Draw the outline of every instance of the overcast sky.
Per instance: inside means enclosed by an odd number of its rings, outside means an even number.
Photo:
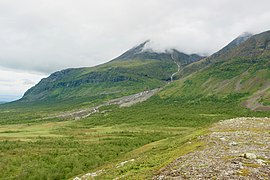
[[[264,0],[148,0],[24,0],[0,0],[0,95],[15,95],[20,96],[30,87],[46,76],[55,71],[70,67],[93,66],[107,61],[119,55],[126,50],[147,39],[151,39],[153,47],[160,50],[168,48],[175,48],[183,52],[190,53],[210,54],[218,50],[237,36],[246,31],[254,33],[270,30],[270,0]]]

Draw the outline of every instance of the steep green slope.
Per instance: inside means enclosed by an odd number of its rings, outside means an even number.
[[[243,34],[239,36],[236,38],[223,48],[212,55],[196,63],[189,64],[188,66],[184,67],[182,71],[181,72],[181,76],[185,76],[200,70],[214,63],[219,60],[222,56],[240,45],[249,39],[252,35],[251,33],[243,33]]]
[[[104,65],[91,68],[69,69],[54,73],[26,92],[22,100],[27,101],[32,101],[46,99],[65,99],[75,97],[85,97],[99,95],[117,94],[120,90],[124,94],[134,90],[135,91],[151,88],[163,85],[163,81],[166,81],[172,72],[175,71],[175,65],[171,62],[164,62],[152,60],[134,60],[127,62],[112,62]]]
[[[268,31],[248,38],[245,42],[218,55],[215,54],[207,59],[211,63],[199,71],[190,75],[178,82],[178,85],[172,85],[174,88],[168,88],[168,92],[164,94],[173,94],[177,96],[181,95],[186,96],[213,96],[221,98],[230,96],[232,100],[237,97],[242,96],[243,100],[248,99],[256,93],[261,92],[259,99],[255,99],[255,101],[259,100],[267,104],[269,101],[270,75],[270,31]],[[252,108],[248,108],[260,110],[260,108]],[[205,62],[207,60],[201,60]]]

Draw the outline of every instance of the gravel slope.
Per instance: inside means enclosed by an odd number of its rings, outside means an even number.
[[[210,128],[208,134],[198,138],[206,144],[203,149],[195,151],[180,157],[166,167],[160,170],[159,174],[152,179],[270,179],[270,118],[238,118],[227,120],[217,123]]]

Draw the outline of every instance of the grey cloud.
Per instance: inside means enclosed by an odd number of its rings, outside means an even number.
[[[124,51],[147,39],[151,39],[153,48],[161,50],[167,48],[174,48],[187,53],[211,54],[219,49],[241,33],[247,31],[256,33],[270,29],[270,15],[269,8],[270,4],[269,0],[245,0],[199,0],[132,0],[62,0],[23,0],[1,0],[0,5],[0,66],[17,69],[50,73],[57,70],[70,67],[92,66],[109,60],[119,55]]]
[[[35,85],[33,84],[37,83],[29,79],[22,79],[23,85]]]

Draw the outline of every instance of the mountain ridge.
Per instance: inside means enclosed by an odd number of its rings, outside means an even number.
[[[181,74],[183,78],[179,83],[174,89],[175,90],[170,89],[170,93],[175,92],[176,96],[184,95],[187,96],[200,96],[207,97],[212,96],[220,98],[228,97],[238,99],[239,102],[249,102],[241,104],[253,110],[268,110],[270,93],[270,30],[262,33],[254,35],[235,47],[226,51],[218,56],[214,55],[190,65],[197,67],[185,75]],[[192,68],[188,66],[185,68]],[[249,99],[253,98],[253,100]]]
[[[92,67],[76,68],[71,68],[55,72],[48,77],[41,80],[38,84],[26,91],[22,99],[18,100],[21,102],[32,102],[46,100],[64,100],[73,97],[76,99],[76,97],[91,97],[86,101],[91,101],[91,98],[97,99],[100,95],[104,96],[103,98],[121,97],[123,95],[128,95],[140,92],[146,89],[153,89],[165,85],[170,79],[172,74],[177,71],[177,66],[172,58],[172,53],[176,60],[184,66],[204,58],[195,54],[188,55],[180,52],[175,49],[162,53],[146,50],[145,52],[144,47],[150,41],[146,41],[136,46],[135,46],[118,57],[104,64]]]
[[[204,57],[194,54],[188,55],[173,49],[160,53],[149,50],[145,50],[145,45],[150,42],[147,40],[125,52],[116,58],[106,63],[94,67],[76,68],[72,68],[58,71],[43,79],[36,85],[28,90],[18,102],[26,103],[29,102],[41,102],[45,101],[55,103],[64,103],[68,100],[80,106],[80,104],[89,105],[104,102],[108,100],[149,90],[164,86],[169,82],[176,79],[182,78],[186,79],[190,76],[195,78],[195,84],[186,83],[173,91],[178,91],[178,95],[182,94],[186,95],[199,92],[205,96],[219,93],[220,96],[230,93],[254,93],[267,83],[269,61],[267,61],[269,53],[270,30],[262,33],[254,35],[247,33],[236,38],[219,51],[208,57]],[[263,103],[268,104],[268,92],[265,92]],[[254,81],[259,76],[263,76],[260,80]]]
[[[191,64],[184,68],[183,69],[181,73],[181,76],[186,76],[194,72],[204,68],[211,64],[215,63],[220,57],[221,56],[231,50],[237,47],[243,43],[250,38],[254,34],[247,32],[244,33],[234,39],[225,46],[216,52],[200,61],[201,62]]]
[[[109,62],[114,61],[126,60],[139,59],[144,59],[167,60],[171,60],[171,54],[178,58],[179,61],[183,61],[184,64],[188,64],[199,60],[205,57],[194,53],[192,54],[188,54],[181,52],[176,49],[172,48],[173,49],[165,49],[164,52],[159,52],[150,47],[146,47],[150,42],[150,40],[147,40],[142,43],[136,46],[125,52],[119,56]]]

